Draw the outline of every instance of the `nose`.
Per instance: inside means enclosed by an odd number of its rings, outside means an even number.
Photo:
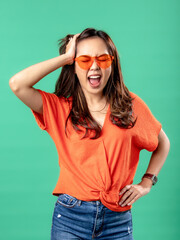
[[[96,59],[93,59],[93,62],[90,68],[91,69],[99,69],[100,68],[97,63]]]

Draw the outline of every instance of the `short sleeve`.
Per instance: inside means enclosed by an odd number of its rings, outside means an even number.
[[[140,150],[145,149],[151,152],[156,150],[155,149],[157,148],[158,144],[158,136],[160,131],[162,127],[162,125],[155,117],[147,105],[139,96],[135,95],[134,106],[135,115],[137,118],[137,120],[135,126],[135,133],[136,143],[140,149]]]
[[[32,109],[31,110],[40,129],[44,130],[48,130],[55,121],[57,114],[57,106],[56,102],[58,97],[55,94],[43,91],[39,89],[37,89],[41,95],[43,103],[43,114],[41,114],[37,112]]]

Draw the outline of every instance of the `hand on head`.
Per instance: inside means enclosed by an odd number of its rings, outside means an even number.
[[[79,33],[77,34],[76,34],[72,37],[70,38],[68,44],[66,46],[66,50],[65,54],[69,56],[68,57],[71,59],[72,57],[72,59],[68,65],[69,65],[73,64],[75,55],[75,45],[77,37],[81,34]]]

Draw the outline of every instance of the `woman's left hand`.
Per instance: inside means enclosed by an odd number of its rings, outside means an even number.
[[[144,183],[142,180],[139,184],[135,185],[127,185],[120,191],[119,195],[125,194],[121,197],[119,204],[121,207],[128,206],[132,204],[138,199],[143,196],[149,193],[152,185],[151,183],[147,185],[148,184],[144,184]],[[148,178],[147,180],[149,180]]]

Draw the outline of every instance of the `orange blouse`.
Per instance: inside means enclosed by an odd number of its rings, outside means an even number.
[[[102,128],[101,135],[98,139],[92,140],[88,138],[81,139],[85,132],[78,134],[71,125],[68,119],[67,130],[68,137],[66,136],[64,127],[66,119],[70,111],[72,100],[72,96],[69,97],[70,105],[65,97],[59,97],[54,94],[37,89],[41,94],[43,102],[43,115],[31,110],[40,129],[46,130],[53,140],[56,146],[59,158],[60,173],[58,181],[52,194],[57,196],[61,193],[65,193],[73,196],[81,200],[87,201],[100,200],[108,208],[113,211],[125,211],[132,208],[133,205],[121,207],[118,203],[121,197],[119,193],[122,188],[129,184],[132,184],[138,164],[140,152],[143,148],[151,152],[157,148],[158,144],[158,136],[162,126],[160,122],[155,118],[144,101],[134,93],[130,92],[131,96],[136,98],[133,101],[133,111],[134,115],[137,119],[135,126],[129,129],[120,128],[113,124],[109,119],[110,113],[110,104],[109,104],[104,123]],[[94,132],[89,135],[93,136]],[[82,130],[84,129],[80,126]]]

